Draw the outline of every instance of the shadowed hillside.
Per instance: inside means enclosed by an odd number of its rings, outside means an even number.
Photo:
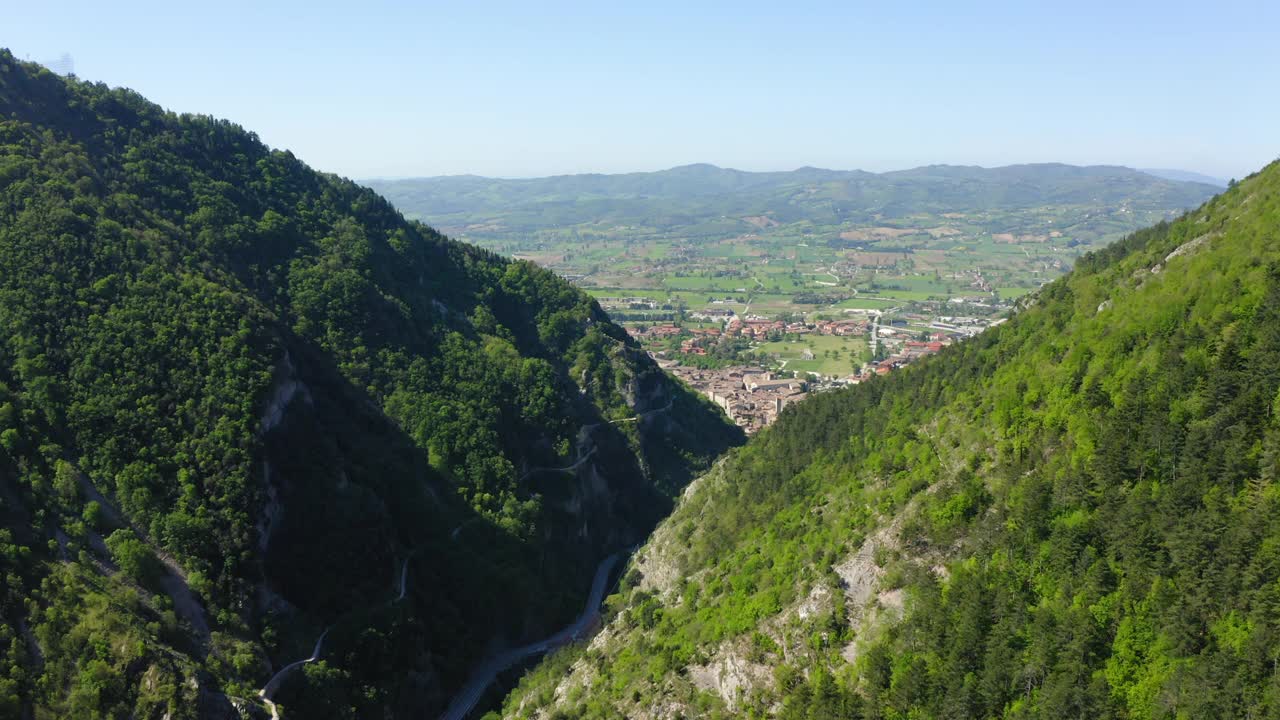
[[[130,91],[64,79],[3,52],[0,56],[0,540],[0,614],[0,715],[7,717],[217,717],[256,703],[256,693],[277,668],[308,656],[327,627],[321,657],[285,679],[276,698],[295,717],[408,716],[439,711],[489,648],[543,636],[578,614],[598,560],[643,538],[687,480],[740,437],[715,409],[668,379],[589,298],[546,271],[463,245],[404,218],[376,193],[317,171],[229,122],[166,112]]]

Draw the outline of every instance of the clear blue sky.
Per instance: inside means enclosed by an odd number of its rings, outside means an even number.
[[[1280,156],[1280,2],[910,2],[607,2],[297,2],[110,2],[3,0],[0,4],[0,43],[19,56],[43,62],[69,52],[79,77],[133,88],[170,109],[228,117],[323,170],[359,177],[473,173],[504,176],[648,170],[700,161],[747,169],[789,169],[804,165],[880,171],[933,163],[994,165],[1046,161],[1189,169],[1224,177],[1241,176]]]

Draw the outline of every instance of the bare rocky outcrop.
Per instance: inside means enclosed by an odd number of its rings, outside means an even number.
[[[732,713],[737,710],[741,701],[746,699],[752,688],[772,683],[772,675],[768,666],[756,662],[752,662],[743,656],[733,644],[727,643],[719,649],[711,662],[705,665],[694,666],[689,669],[690,679],[697,689],[715,691],[723,700]]]
[[[272,480],[272,467],[269,461],[263,460],[263,474],[266,498],[264,503],[262,512],[256,524],[258,550],[265,553],[269,546],[270,540],[278,526],[282,513],[283,507],[279,499],[279,493]]]
[[[1166,264],[1173,259],[1180,256],[1189,255],[1212,240],[1218,233],[1205,233],[1181,245],[1166,256],[1164,262]]]
[[[883,621],[900,616],[903,599],[902,590],[881,588],[885,570],[876,563],[878,555],[901,550],[899,535],[902,520],[900,514],[893,522],[875,532],[851,555],[831,567],[838,579],[838,588],[826,582],[815,583],[804,598],[761,624],[757,630],[777,642],[783,656],[804,650],[794,631],[795,627],[832,611],[837,593],[843,592],[848,623],[855,629],[855,639],[842,649],[841,654],[849,663],[856,659],[858,642],[862,636],[871,634]],[[770,665],[751,661],[748,657],[745,639],[739,638],[720,645],[707,663],[689,668],[690,681],[699,689],[717,692],[732,713],[755,687],[773,687],[774,681]]]
[[[813,586],[808,594],[795,609],[795,615],[802,621],[819,615],[829,609],[831,605],[831,591],[824,583]]]
[[[285,412],[289,406],[299,396],[309,405],[313,403],[310,391],[298,377],[290,355],[286,353],[277,374],[280,378],[273,389],[259,421],[259,436],[264,435],[278,426],[283,420]]]
[[[1209,232],[1201,235],[1191,240],[1184,243],[1169,253],[1162,262],[1155,265],[1149,269],[1151,274],[1159,274],[1170,261],[1178,257],[1192,254],[1211,241],[1219,234],[1215,232]]]
[[[214,720],[265,720],[269,717],[279,717],[274,714],[270,715],[258,704],[242,698],[227,695],[213,688],[212,683],[198,683],[197,692],[198,717]]]
[[[839,576],[851,616],[856,617],[859,610],[863,609],[877,594],[885,570],[876,563],[877,555],[902,549],[899,535],[904,514],[898,514],[890,524],[877,530],[849,557],[833,566],[833,571]]]
[[[645,544],[633,557],[632,565],[640,574],[640,588],[666,598],[674,597],[686,578],[677,559],[683,555],[684,543],[677,535],[677,527],[684,523],[679,522],[686,513],[690,513],[698,501],[696,497],[704,491],[711,492],[716,484],[724,481],[722,470],[727,457],[718,461],[710,470],[691,481],[685,488],[681,496],[676,516],[658,526]]]
[[[901,615],[904,608],[905,597],[904,596],[904,591],[900,588],[888,590],[881,590],[876,597],[877,603],[880,607],[897,615]]]
[[[308,405],[313,405],[313,400],[309,389],[298,377],[290,355],[286,352],[277,373],[278,378],[259,420],[259,437],[266,435],[281,424],[290,405],[299,398]],[[279,493],[272,478],[272,467],[269,460],[264,459],[262,468],[265,498],[262,511],[256,523],[258,551],[264,552],[268,549],[272,535],[278,526],[283,509],[279,499]]]

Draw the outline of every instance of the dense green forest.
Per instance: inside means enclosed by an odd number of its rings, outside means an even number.
[[[64,78],[0,51],[0,613],[0,718],[191,718],[253,713],[258,689],[282,665],[307,656],[326,627],[322,659],[287,678],[275,698],[291,717],[406,717],[439,711],[488,648],[540,636],[580,611],[597,560],[644,537],[686,482],[741,437],[713,407],[666,377],[588,297],[544,270],[454,242],[402,216],[373,191],[317,171],[228,121],[169,113],[130,91]]]
[[[608,599],[611,622],[591,646],[565,649],[527,676],[503,708],[504,717],[1001,718],[1280,718],[1280,225],[1280,163],[1274,163],[1192,212],[1083,257],[1070,274],[1026,298],[1010,322],[887,376],[788,407],[777,422],[696,484],[633,562],[619,593]]]

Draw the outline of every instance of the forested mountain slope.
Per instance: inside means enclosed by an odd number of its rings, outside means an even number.
[[[219,717],[253,709],[258,689],[282,665],[308,656],[326,627],[322,659],[287,676],[275,698],[292,717],[412,717],[438,712],[481,657],[503,645],[539,637],[579,612],[598,560],[643,538],[687,480],[740,437],[713,407],[668,379],[587,296],[547,272],[451,241],[401,215],[372,191],[318,172],[229,122],[166,112],[132,92],[62,78],[0,50],[0,616],[0,717],[148,718]]]
[[[588,648],[559,653],[525,680],[503,709],[506,717],[1051,718],[1280,718],[1280,250],[1280,167],[1277,162],[1175,222],[1152,227],[1080,260],[1073,272],[1030,297],[1010,322],[891,375],[799,404],[694,485],[640,553],[611,604],[612,620]]]

